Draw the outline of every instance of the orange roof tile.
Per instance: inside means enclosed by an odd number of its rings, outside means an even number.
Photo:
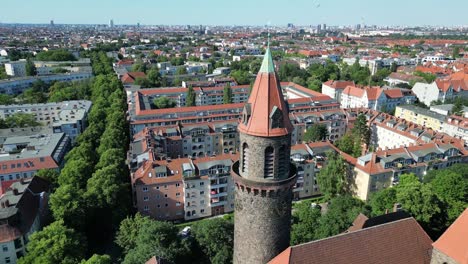
[[[453,259],[459,263],[468,263],[468,207],[435,243],[434,241],[433,247],[442,252]]]

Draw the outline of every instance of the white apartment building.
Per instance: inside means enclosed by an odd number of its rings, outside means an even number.
[[[72,81],[80,81],[91,78],[94,75],[90,72],[81,72],[77,73],[71,73],[61,74],[42,76],[33,76],[16,78],[4,80],[0,80],[0,93],[12,95],[16,95],[21,93],[25,90],[29,88],[35,81],[40,80],[44,81],[45,83],[49,83],[53,81],[69,82]]]
[[[25,59],[21,59],[23,60],[8,62],[10,63],[5,63],[5,69],[6,73],[8,76],[17,77],[22,77],[26,76],[26,61]]]
[[[341,95],[344,89],[348,86],[355,86],[354,82],[352,81],[341,81],[329,80],[329,81],[322,83],[322,93],[329,96],[339,102],[341,102]]]
[[[44,125],[52,128],[54,133],[65,133],[69,136],[73,144],[75,141],[77,136],[85,130],[86,126],[87,115],[91,107],[92,103],[91,101],[83,100],[77,100],[75,101],[67,101],[55,103],[34,104],[14,105],[0,105],[0,118],[5,119],[17,113],[22,113],[33,114],[38,122]]]

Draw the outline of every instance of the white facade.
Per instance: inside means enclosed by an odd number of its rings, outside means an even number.
[[[5,63],[5,69],[6,73],[8,76],[17,77],[22,77],[26,76],[26,60],[18,60],[20,61],[15,61],[7,63]]]
[[[396,133],[391,130],[385,128],[381,126],[375,126],[375,129],[372,129],[372,133],[371,140],[372,138],[372,143],[380,148],[384,149],[388,148],[389,149],[397,148],[402,145],[407,146],[416,142],[414,139],[405,136],[399,133]]]
[[[453,90],[451,86],[446,92],[440,91],[439,87],[438,87],[436,82],[430,83],[432,84],[421,83],[417,82],[412,89],[413,93],[418,97],[419,101],[425,104],[425,105],[430,106],[433,101],[435,101],[439,100],[443,102],[448,99],[453,99]]]

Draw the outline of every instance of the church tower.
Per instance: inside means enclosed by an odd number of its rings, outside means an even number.
[[[240,160],[233,165],[232,175],[236,185],[234,243],[234,264],[265,264],[289,246],[290,238],[292,190],[296,180],[295,170],[291,168],[290,157],[290,147],[292,127],[289,117],[288,109],[283,97],[278,77],[274,70],[274,66],[270,51],[268,46],[260,70],[257,76],[248,101],[244,107],[241,121],[238,127],[240,135]]]

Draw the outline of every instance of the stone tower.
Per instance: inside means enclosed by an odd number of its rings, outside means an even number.
[[[232,175],[236,185],[234,243],[234,264],[264,264],[280,253],[289,246],[290,238],[292,188],[296,180],[295,170],[291,169],[290,158],[290,147],[292,127],[289,117],[288,109],[283,97],[278,77],[275,72],[273,62],[269,48],[267,48],[262,64],[248,101],[244,106],[241,122],[238,127],[240,135],[240,160],[233,165]]]

